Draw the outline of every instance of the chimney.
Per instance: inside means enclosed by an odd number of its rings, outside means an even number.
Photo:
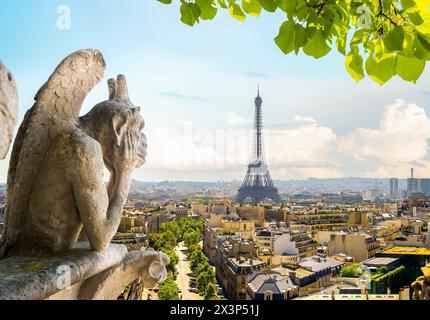
[[[414,176],[414,170],[415,169],[411,168],[411,177],[413,180]]]

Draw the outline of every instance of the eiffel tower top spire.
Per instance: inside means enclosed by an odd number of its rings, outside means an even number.
[[[255,99],[256,104],[259,104],[261,107],[262,101],[262,99],[260,95],[260,85],[258,85],[257,97]]]

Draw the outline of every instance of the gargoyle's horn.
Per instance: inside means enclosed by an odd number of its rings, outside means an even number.
[[[110,100],[115,98],[116,94],[116,80],[113,78],[112,78],[108,80],[108,84],[109,98]]]
[[[123,101],[128,101],[129,99],[128,91],[127,86],[126,77],[123,75],[118,75],[117,77],[116,90],[116,94],[115,98],[118,100]]]

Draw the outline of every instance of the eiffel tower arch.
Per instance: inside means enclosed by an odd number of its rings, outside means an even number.
[[[257,203],[269,198],[275,202],[281,202],[281,199],[279,195],[278,190],[274,185],[270,173],[265,157],[264,146],[262,134],[263,128],[262,105],[263,100],[258,89],[258,94],[255,100],[255,116],[253,150],[251,158],[245,178],[239,191],[236,197],[236,201],[241,203],[248,199],[252,202]]]

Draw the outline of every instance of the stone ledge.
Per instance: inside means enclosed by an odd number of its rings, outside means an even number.
[[[90,252],[87,243],[78,243],[75,249],[63,254],[50,257],[37,258],[17,257],[8,258],[0,261],[0,300],[40,300],[45,299],[58,292],[94,276],[121,263],[128,253],[127,248],[123,245],[119,245],[111,244],[109,248],[103,252]]]

